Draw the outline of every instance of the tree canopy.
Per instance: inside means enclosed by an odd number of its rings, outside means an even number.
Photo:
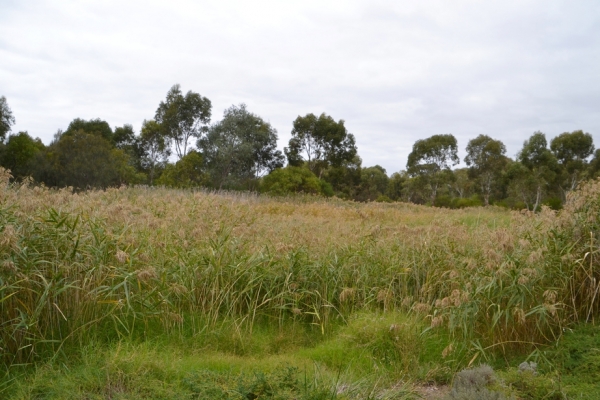
[[[299,116],[293,123],[292,137],[284,151],[290,165],[298,166],[305,162],[311,171],[320,177],[325,169],[330,166],[337,167],[346,162],[351,162],[357,153],[354,135],[348,132],[344,125],[344,120],[336,121],[331,117],[323,113],[318,117],[311,113],[303,117]]]
[[[0,164],[5,168],[10,170],[15,179],[20,180],[33,174],[34,163],[37,154],[45,148],[45,147],[39,138],[32,139],[27,132],[20,132],[15,135],[9,135],[7,142],[0,158]]]
[[[160,125],[164,134],[174,145],[176,154],[180,159],[187,154],[189,142],[192,138],[198,138],[205,132],[210,121],[212,105],[210,100],[197,93],[190,91],[183,95],[179,84],[175,84],[168,92],[165,101],[161,101],[155,113],[155,119]]]
[[[204,186],[218,189],[262,191],[273,194],[300,192],[334,196],[355,201],[401,201],[455,208],[492,204],[519,209],[539,210],[544,204],[558,210],[580,181],[600,176],[600,150],[595,150],[592,135],[581,130],[561,133],[549,142],[543,132],[535,132],[525,141],[515,160],[506,156],[506,145],[482,133],[466,144],[465,168],[455,168],[459,164],[457,139],[451,134],[437,135],[415,141],[407,160],[406,169],[390,174],[379,165],[364,168],[357,150],[355,137],[347,129],[344,120],[335,120],[325,113],[300,115],[292,123],[291,138],[282,153],[277,147],[277,131],[268,121],[249,111],[245,103],[226,109],[221,120],[210,125],[211,101],[190,90],[185,95],[176,83],[155,111],[155,119],[145,119],[138,134],[130,123],[113,127],[103,119],[73,119],[64,132],[59,129],[48,146],[24,132],[10,134],[15,120],[4,96],[0,97],[0,166],[10,170],[15,181],[31,176],[36,181],[52,187],[71,186],[78,190],[130,184],[166,185],[176,187],[193,187]],[[283,169],[286,157],[289,164]],[[171,150],[177,157],[173,161]],[[195,139],[195,149],[190,141]]]
[[[493,139],[486,135],[481,135],[469,141],[466,148],[467,154],[464,160],[469,167],[469,172],[472,178],[478,180],[480,191],[484,198],[485,205],[489,205],[489,199],[495,182],[497,181],[506,162],[506,147],[501,141]]]
[[[90,120],[84,120],[80,118],[76,118],[70,123],[68,127],[63,133],[63,135],[70,136],[81,131],[90,134],[96,135],[102,138],[108,142],[114,145],[113,131],[110,126],[107,122],[99,118]]]
[[[414,143],[412,152],[408,155],[407,169],[411,176],[419,176],[427,182],[431,192],[431,203],[434,204],[438,189],[442,183],[448,179],[451,175],[447,173],[453,165],[457,165],[460,161],[458,155],[458,148],[456,138],[451,134],[444,134],[440,135],[434,135],[426,139],[419,140]]]
[[[114,148],[109,142],[99,135],[93,134],[80,130],[61,136],[59,140],[49,146],[42,155],[43,159],[36,171],[36,179],[54,187],[70,186],[78,189],[101,188],[134,182],[136,177],[136,172],[128,163],[128,158],[122,150]]]
[[[563,133],[552,139],[550,143],[550,148],[562,168],[560,176],[560,184],[564,197],[568,191],[574,190],[577,187],[582,175],[588,166],[587,160],[594,152],[593,138],[589,133],[585,133],[581,130]]]
[[[167,162],[168,158],[171,153],[166,139],[162,134],[161,126],[155,120],[144,120],[142,127],[138,144],[140,155],[141,168],[147,171],[149,175],[149,185],[153,184],[157,169],[163,168]]]
[[[210,175],[213,186],[217,188],[237,188],[244,187],[248,188],[250,183],[266,173],[283,166],[283,156],[277,148],[277,131],[260,117],[248,111],[245,103],[238,106],[232,106],[225,111],[222,120],[210,127],[207,135],[198,141],[197,145],[204,157],[206,167]]]

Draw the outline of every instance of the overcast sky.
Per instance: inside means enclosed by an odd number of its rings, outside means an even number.
[[[5,95],[17,121],[12,132],[24,130],[48,143],[57,129],[65,129],[73,118],[102,118],[113,127],[129,123],[138,131],[144,119],[150,119],[172,85],[179,82],[184,92],[191,90],[211,99],[213,106],[213,123],[219,120],[227,106],[242,103],[278,129],[280,149],[288,143],[293,120],[299,115],[326,113],[343,121],[356,138],[363,166],[382,165],[390,174],[405,168],[414,141],[438,134],[452,133],[457,138],[462,158],[468,141],[482,133],[504,141],[512,158],[531,134],[540,129],[549,139],[563,132],[581,129],[592,134],[600,148],[600,1],[588,1],[456,1],[357,1],[301,0],[138,1],[0,0],[0,96]]]

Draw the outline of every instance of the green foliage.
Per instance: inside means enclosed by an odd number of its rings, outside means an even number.
[[[583,161],[585,160],[594,153],[593,137],[588,133],[584,133],[581,129],[577,131],[570,132],[565,132],[552,139],[550,143],[550,148],[560,164],[564,165],[574,161]]]
[[[330,185],[316,177],[310,170],[301,167],[287,166],[289,167],[276,169],[262,179],[260,189],[261,192],[279,196],[285,196],[294,193],[319,194],[327,196],[334,195]]]
[[[379,195],[375,200],[376,202],[389,203],[393,202],[394,201],[387,196],[385,195]]]
[[[27,132],[20,132],[16,135],[10,135],[4,147],[4,150],[0,157],[0,165],[5,168],[11,170],[13,177],[17,180],[21,180],[28,176],[32,176],[35,166],[36,155],[45,148],[45,147],[39,138],[35,139],[31,138]]]
[[[5,96],[1,96],[0,99],[0,144],[6,137],[6,136],[11,130],[12,125],[14,125],[15,119],[10,108],[8,104]]]
[[[443,207],[453,209],[458,209],[472,207],[479,207],[484,205],[480,198],[476,195],[466,198],[452,197],[448,195],[437,196],[435,204],[436,207]]]
[[[473,196],[466,198],[454,198],[452,201],[452,208],[460,209],[462,208],[475,207],[479,207],[484,205],[481,200],[477,195],[473,195]]]
[[[67,129],[63,134],[63,136],[71,136],[81,132],[83,132],[91,135],[95,135],[103,139],[114,146],[115,144],[115,140],[113,131],[107,122],[98,118],[87,121],[76,117],[69,125]]]
[[[406,172],[402,171],[403,172],[398,172],[394,173],[390,176],[387,189],[385,194],[391,199],[397,201],[403,198],[404,189],[407,184],[409,178]]]
[[[208,182],[208,177],[203,167],[203,159],[201,154],[193,150],[174,164],[167,164],[160,177],[156,180],[156,184],[171,187],[184,188],[188,188],[205,186]]]
[[[355,199],[361,201],[373,201],[383,195],[387,190],[389,179],[384,168],[378,165],[375,166],[361,169],[361,182]]]
[[[212,105],[209,99],[189,90],[184,97],[179,84],[175,84],[167,93],[165,101],[161,101],[155,113],[155,120],[160,124],[163,134],[170,142],[174,142],[176,154],[180,159],[187,154],[187,150],[190,138],[199,138],[206,129],[206,125],[210,122]]]
[[[132,147],[136,145],[137,140],[133,126],[129,124],[126,124],[121,127],[115,127],[113,135],[113,142],[116,147],[124,150]]]
[[[596,324],[588,324],[582,323],[565,330],[564,334],[554,348],[548,351],[547,357],[551,360],[553,366],[561,375],[554,377],[555,382],[560,383],[569,398],[596,399],[600,397],[600,331]]]
[[[303,117],[299,116],[293,123],[292,137],[284,151],[290,165],[298,166],[305,162],[310,170],[321,179],[324,170],[330,166],[337,167],[353,160],[357,154],[354,135],[347,132],[343,119],[337,122],[331,117],[323,113],[318,117],[311,113]]]
[[[467,154],[464,161],[470,167],[469,172],[471,177],[477,181],[486,206],[489,205],[489,198],[493,191],[493,187],[500,178],[501,172],[507,162],[506,151],[506,147],[501,141],[493,139],[486,135],[479,135],[477,138],[470,140],[466,148]]]
[[[545,192],[554,184],[559,172],[559,166],[556,158],[553,154],[547,147],[547,141],[544,133],[537,131],[529,139],[525,141],[522,149],[517,156],[518,161],[529,171],[519,172],[516,182],[513,186],[514,191],[520,193],[523,201],[527,204],[531,204],[531,210],[536,211],[541,204]]]
[[[138,145],[140,156],[140,167],[148,171],[150,185],[153,185],[155,176],[157,172],[165,168],[170,152],[166,138],[162,133],[162,128],[155,120],[143,121],[140,137],[138,141]]]
[[[354,199],[360,187],[361,181],[361,165],[362,161],[358,155],[356,155],[349,161],[344,161],[338,166],[331,166],[324,170],[321,178],[330,184],[336,196],[346,199]]]
[[[590,178],[597,178],[600,174],[600,149],[597,149],[594,153],[594,154],[588,165],[587,174]]]
[[[542,374],[538,373],[534,370],[527,368],[510,368],[505,373],[500,374],[506,386],[521,399],[532,399],[565,400],[568,398],[561,386],[560,378],[554,374]]]
[[[278,400],[297,399],[309,400],[330,399],[336,399],[335,388],[322,388],[307,380],[306,374],[301,380],[301,374],[298,368],[284,365],[279,367],[274,371],[269,373],[257,372],[250,374],[242,374],[237,376],[229,374],[220,374],[209,371],[201,371],[193,373],[184,379],[184,383],[189,389],[194,399],[220,399],[227,400],[266,399]]]
[[[543,169],[541,174],[534,173],[520,162],[510,162],[505,171],[505,176],[509,183],[508,187],[508,191],[510,198],[509,200],[512,204],[523,203],[526,209],[533,211],[537,211],[541,203],[543,194],[546,192],[547,186],[546,182],[543,178]]]
[[[581,180],[586,174],[586,170],[588,167],[587,158],[593,154],[594,150],[593,137],[589,134],[579,130],[570,133],[566,132],[559,135],[551,140],[550,147],[560,166],[560,170],[558,179],[560,187],[563,193],[563,200],[566,200],[566,194],[576,188]]]
[[[437,193],[441,185],[452,178],[450,167],[456,165],[460,162],[457,154],[458,151],[456,138],[450,134],[444,135],[434,135],[429,138],[416,141],[413,146],[413,150],[408,157],[407,167],[408,173],[412,176],[420,176],[426,183],[429,187],[431,195],[431,203],[434,204]]]
[[[110,143],[97,134],[87,133],[83,131],[76,131],[69,134],[63,134],[58,141],[52,144],[38,155],[34,177],[38,182],[42,182],[51,187],[64,187],[69,186],[77,189],[104,188],[129,183],[137,183],[141,179],[129,162],[129,158],[122,150],[112,147]]]
[[[216,188],[241,189],[239,188],[253,189],[254,182],[263,175],[283,166],[283,156],[277,148],[277,132],[271,125],[258,116],[249,112],[244,103],[237,107],[233,106],[226,110],[222,120],[210,128],[208,134],[197,143],[198,147],[202,152],[207,170],[210,175],[212,186]]]
[[[556,197],[551,197],[546,199],[543,203],[543,205],[544,205],[550,208],[550,209],[558,211],[558,210],[562,209],[562,201],[560,198]]]

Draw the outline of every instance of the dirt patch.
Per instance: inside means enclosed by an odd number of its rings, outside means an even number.
[[[444,398],[450,391],[450,387],[445,385],[423,385],[421,386],[416,386],[414,389],[416,393],[424,399],[431,400],[436,400]]]

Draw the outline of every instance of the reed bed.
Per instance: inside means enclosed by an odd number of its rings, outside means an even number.
[[[6,366],[25,364],[60,354],[66,346],[86,343],[99,336],[111,339],[159,333],[168,335],[197,334],[228,319],[241,334],[251,333],[256,324],[303,324],[325,334],[333,324],[343,323],[353,312],[378,310],[411,312],[426,320],[431,329],[448,329],[456,340],[483,352],[532,347],[555,341],[569,324],[597,319],[600,297],[597,236],[600,225],[600,182],[591,182],[571,195],[560,214],[545,208],[540,214],[518,213],[490,207],[465,210],[446,210],[406,204],[357,203],[308,197],[272,198],[252,195],[140,187],[73,193],[72,189],[53,190],[29,184],[9,184],[8,171],[0,171],[0,355]],[[451,345],[444,355],[453,353]]]

